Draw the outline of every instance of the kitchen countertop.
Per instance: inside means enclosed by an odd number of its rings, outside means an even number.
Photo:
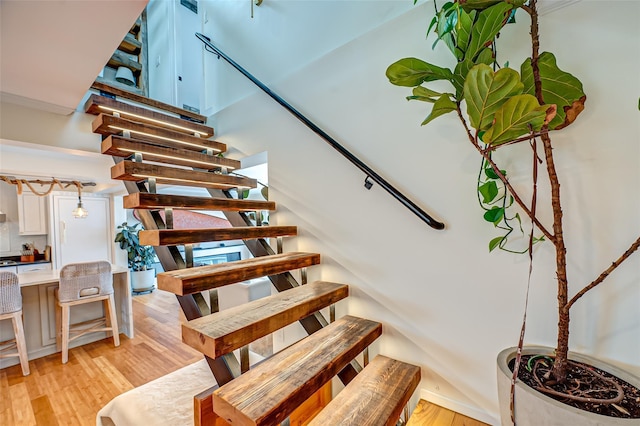
[[[57,282],[59,279],[59,270],[48,270],[44,271],[34,271],[22,273],[18,274],[19,282],[20,287],[24,287],[43,284],[46,283]],[[112,265],[112,274],[128,272],[128,268],[116,265]]]

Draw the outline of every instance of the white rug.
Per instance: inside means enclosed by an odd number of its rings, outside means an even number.
[[[216,381],[206,361],[204,359],[195,363],[117,396],[106,405],[98,412],[96,420],[97,426],[183,426],[193,426],[193,396],[215,385]]]

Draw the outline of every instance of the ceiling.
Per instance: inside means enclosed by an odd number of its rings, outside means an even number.
[[[57,0],[0,0],[0,93],[2,101],[68,115],[75,109],[93,82],[146,5],[149,0],[83,0],[79,1]]]

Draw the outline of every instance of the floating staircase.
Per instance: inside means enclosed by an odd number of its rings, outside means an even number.
[[[227,145],[211,140],[215,131],[204,124],[206,118],[98,83],[93,88],[102,92],[90,96],[85,106],[86,112],[97,116],[93,123],[93,131],[102,135],[101,153],[113,156],[112,178],[122,180],[129,193],[124,199],[124,207],[137,210],[145,229],[140,232],[140,243],[154,246],[165,271],[157,276],[158,288],[175,293],[188,321],[182,327],[183,341],[204,354],[219,385],[195,398],[194,424],[268,425],[285,424],[296,409],[326,387],[335,375],[347,386],[316,416],[317,409],[301,421],[317,425],[395,425],[420,381],[420,368],[379,355],[368,364],[368,346],[382,334],[381,323],[351,316],[335,319],[335,304],[348,296],[348,285],[321,281],[306,283],[306,269],[320,263],[320,254],[282,251],[282,238],[297,236],[297,228],[293,226],[261,226],[260,220],[252,221],[249,213],[276,210],[275,202],[239,199],[232,196],[257,186],[256,180],[232,174],[241,162],[221,157]],[[267,275],[278,292],[271,296],[218,312],[216,288]],[[221,264],[192,267],[191,244],[243,239],[253,258]],[[248,344],[297,321],[301,323],[309,336],[251,367],[248,362]],[[207,229],[172,229],[172,209],[222,211],[234,227]],[[211,197],[159,194],[157,186],[166,184],[206,188]],[[361,352],[365,361],[364,369],[354,360]],[[301,284],[290,273],[300,269]],[[325,319],[320,310],[330,309],[330,320]],[[185,259],[177,249],[184,244]],[[276,251],[269,243],[277,238]],[[234,354],[239,349],[240,361]]]

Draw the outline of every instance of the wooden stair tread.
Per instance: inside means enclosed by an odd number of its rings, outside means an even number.
[[[130,131],[132,138],[157,145],[199,151],[210,149],[217,153],[226,151],[226,145],[219,142],[197,137],[173,130],[127,119],[121,117],[117,117],[103,113],[97,116],[92,123],[92,129],[94,133],[98,133],[106,136],[111,134],[120,135],[126,130]]]
[[[205,123],[207,119],[205,116],[168,104],[155,100],[146,97],[129,91],[121,89],[112,85],[102,82],[95,81],[91,87],[92,89],[133,101],[169,112],[177,114],[182,117],[194,122]]]
[[[225,189],[236,188],[255,188],[257,185],[257,180],[243,177],[170,167],[153,164],[135,162],[131,161],[122,161],[111,168],[111,178],[116,180],[137,181],[142,181],[150,177],[155,177],[157,183],[162,184],[196,187]]]
[[[262,238],[272,238],[284,236],[293,236],[297,235],[297,226],[248,226],[246,227],[208,228],[186,229],[171,229],[140,231],[139,236],[140,244],[145,245],[158,246],[177,245],[215,241],[242,240]]]
[[[127,34],[121,43],[118,49],[130,54],[138,55],[140,52],[142,47],[142,43],[136,39],[134,35],[128,32]]]
[[[93,115],[108,114],[115,112],[120,112],[121,116],[139,122],[148,121],[150,124],[161,127],[166,127],[173,130],[192,135],[196,132],[200,133],[205,139],[214,136],[214,129],[203,124],[189,121],[180,118],[126,103],[108,97],[92,94],[86,102],[84,108],[85,112]]]
[[[218,264],[163,272],[157,275],[157,282],[158,288],[179,295],[191,294],[243,281],[270,275],[274,275],[296,269],[312,266],[320,263],[320,254],[293,252],[288,253],[265,256]]]
[[[139,74],[142,70],[142,64],[135,60],[131,59],[130,55],[128,55],[124,52],[119,52],[117,49],[112,55],[107,63],[109,67],[117,68],[122,66],[131,69],[134,75]]]
[[[283,422],[294,409],[333,377],[357,355],[381,335],[382,329],[381,324],[368,320],[349,316],[345,316],[333,323],[267,359],[241,376],[219,388],[213,394],[214,412],[233,425],[272,425]]]
[[[101,154],[127,158],[137,152],[142,153],[143,160],[204,169],[215,169],[220,168],[237,169],[241,167],[240,161],[220,157],[190,150],[186,150],[172,147],[166,147],[150,144],[143,141],[123,137],[115,135],[110,135],[101,142]]]
[[[368,365],[307,425],[312,426],[339,425],[344,426],[395,426],[405,406],[421,380],[420,367],[379,355]]]
[[[216,358],[250,343],[296,321],[297,321],[348,296],[348,285],[318,281],[313,283],[301,286],[270,296],[263,298],[190,321],[182,326],[182,341],[211,358]]]
[[[148,209],[153,210],[167,208],[171,208],[185,210],[202,210],[225,211],[248,211],[267,210],[271,211],[275,210],[276,206],[275,202],[271,201],[251,200],[243,200],[228,198],[216,198],[161,194],[143,193],[134,193],[124,197],[123,202],[124,208],[131,209]]]

